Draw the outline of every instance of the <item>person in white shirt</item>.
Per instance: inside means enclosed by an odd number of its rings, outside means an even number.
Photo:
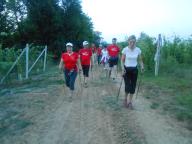
[[[102,50],[102,55],[101,62],[103,65],[105,70],[107,70],[107,68],[109,57],[107,49],[107,47],[104,47]]]
[[[142,59],[141,53],[141,49],[137,47],[136,46],[136,37],[133,35],[131,35],[128,39],[128,46],[126,47],[122,50],[121,65],[123,72],[122,76],[124,77],[125,89],[125,95],[124,106],[128,108],[133,109],[132,103],[132,99],[135,92],[136,85],[138,73],[138,67],[137,69],[138,61],[139,61],[142,74],[144,71],[144,65]]]

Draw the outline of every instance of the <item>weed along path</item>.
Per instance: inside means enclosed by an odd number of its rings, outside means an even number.
[[[116,101],[116,96],[120,82],[120,78],[113,82],[100,74],[104,73],[101,68],[93,68],[93,75],[90,79],[89,87],[85,88],[81,87],[79,78],[77,78],[76,85],[76,93],[72,98],[68,95],[69,91],[63,84],[63,78],[61,73],[59,73],[57,67],[53,67],[46,73],[34,78],[28,83],[24,85],[19,85],[15,87],[1,91],[0,102],[0,143],[3,144],[192,144],[192,133],[181,126],[177,122],[166,116],[160,114],[150,108],[150,102],[142,97],[142,92],[139,93],[138,99],[134,101],[135,110],[128,110],[122,106],[123,96],[123,86],[122,88],[119,101]]]

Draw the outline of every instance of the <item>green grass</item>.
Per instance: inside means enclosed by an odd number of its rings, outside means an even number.
[[[151,107],[153,109],[159,109],[168,114],[174,116],[177,120],[181,121],[186,122],[188,123],[187,128],[192,129],[192,125],[191,127],[190,124],[192,121],[192,82],[191,77],[192,79],[191,73],[188,72],[192,70],[192,68],[188,69],[183,69],[183,71],[178,70],[178,68],[175,68],[175,72],[171,73],[163,73],[156,77],[152,74],[150,73],[146,73],[143,80],[143,86],[145,90],[144,96],[152,102]]]

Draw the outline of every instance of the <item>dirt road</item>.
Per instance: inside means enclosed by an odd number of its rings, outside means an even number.
[[[139,94],[138,99],[134,101],[135,110],[132,111],[127,109],[122,106],[123,96],[123,86],[119,102],[116,101],[116,97],[120,81],[119,77],[115,82],[107,79],[104,74],[102,77],[101,73],[104,73],[101,68],[94,69],[90,81],[89,88],[83,88],[80,83],[81,83],[82,79],[77,78],[76,85],[76,94],[72,98],[68,95],[69,91],[63,84],[62,79],[62,75],[57,71],[57,67],[47,73],[34,78],[31,83],[6,90],[1,94],[0,99],[0,143],[3,144],[192,144],[191,132],[182,127],[178,122],[166,116],[160,114],[150,108],[150,103],[142,97],[142,92]]]

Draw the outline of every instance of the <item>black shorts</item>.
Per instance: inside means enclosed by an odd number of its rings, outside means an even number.
[[[85,77],[89,77],[89,71],[90,65],[82,65],[83,74]]]
[[[110,57],[109,60],[109,67],[112,67],[118,64],[118,57]]]

